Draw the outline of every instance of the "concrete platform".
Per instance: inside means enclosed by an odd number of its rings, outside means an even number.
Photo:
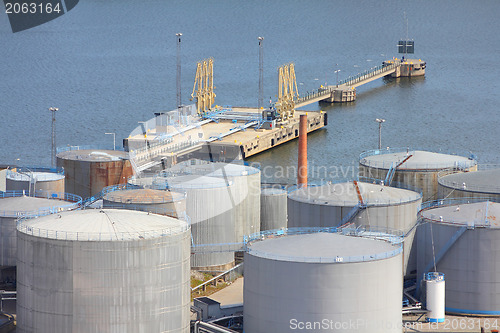
[[[321,111],[295,111],[294,117],[282,122],[267,122],[259,128],[258,120],[261,116],[261,112],[256,108],[235,107],[230,110],[235,119],[200,119],[188,124],[173,126],[160,126],[147,129],[145,133],[135,135],[124,140],[124,145],[131,153],[130,155],[138,165],[155,164],[150,162],[164,160],[169,165],[175,164],[179,161],[190,158],[200,158],[223,161],[238,159],[243,159],[267,150],[294,139],[299,136],[299,121],[300,115],[306,114],[308,121],[308,133],[317,130],[327,125],[327,114]]]
[[[242,277],[235,280],[232,284],[221,290],[215,293],[210,295],[209,298],[213,299],[221,304],[221,306],[225,306],[239,304],[243,304],[243,294],[244,278]]]

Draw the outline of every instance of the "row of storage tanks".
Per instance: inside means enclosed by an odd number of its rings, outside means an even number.
[[[189,332],[190,268],[217,270],[229,268],[234,262],[234,253],[208,253],[191,256],[191,246],[201,244],[239,243],[243,241],[243,236],[260,231],[260,170],[243,165],[227,165],[211,164],[190,165],[184,164],[182,174],[165,173],[157,177],[153,188],[142,188],[132,185],[107,186],[98,195],[102,195],[104,209],[65,212],[81,207],[82,197],[72,196],[73,201],[65,200],[70,195],[36,191],[29,196],[27,191],[14,191],[2,192],[3,197],[0,201],[0,213],[2,217],[2,236],[11,242],[2,242],[2,265],[17,265],[17,281],[18,295],[17,312],[18,332],[30,332],[35,330],[61,332],[76,331],[96,332],[109,331],[160,332]],[[90,176],[86,170],[80,179]]]
[[[240,242],[244,236],[264,230],[299,227],[337,227],[359,202],[354,182],[321,185],[288,192],[278,187],[260,188],[260,171],[247,166],[232,166],[189,162],[152,179],[151,188],[140,190],[133,186],[118,188],[104,195],[104,205],[115,208],[143,209],[178,217],[184,209],[190,221],[145,213],[103,209],[68,213],[64,212],[34,220],[26,220],[18,226],[18,254],[19,328],[29,332],[31,325],[53,325],[57,315],[64,329],[94,322],[94,330],[86,326],[86,331],[98,331],[102,327],[131,327],[138,331],[145,327],[150,331],[186,331],[185,323],[174,329],[165,328],[189,317],[189,269],[190,245],[223,244]],[[285,331],[289,329],[291,314],[299,321],[311,321],[308,309],[317,308],[323,318],[338,318],[341,324],[348,318],[362,318],[366,325],[376,323],[401,323],[402,276],[416,269],[421,276],[429,263],[429,231],[435,248],[448,241],[451,234],[462,233],[452,249],[437,262],[437,269],[447,275],[447,305],[450,312],[465,313],[498,314],[500,307],[491,296],[486,303],[483,296],[492,292],[491,283],[496,282],[495,265],[489,267],[488,279],[473,281],[478,268],[483,270],[495,252],[489,253],[490,245],[495,246],[495,202],[468,209],[441,204],[452,217],[448,218],[445,212],[434,213],[432,204],[420,214],[424,222],[418,229],[419,244],[416,256],[412,241],[423,194],[429,198],[438,193],[436,181],[440,172],[443,177],[477,175],[484,171],[470,172],[477,169],[476,159],[468,157],[415,151],[377,151],[360,157],[360,172],[365,168],[374,176],[384,179],[382,171],[389,172],[391,163],[407,159],[396,171],[394,179],[424,189],[423,193],[366,182],[357,183],[365,205],[351,222],[351,226],[369,226],[368,230],[396,230],[405,237],[404,246],[381,240],[362,240],[337,233],[287,236],[250,244],[245,255],[245,331],[250,332]],[[205,253],[193,255],[191,266],[198,269],[223,269],[231,266],[234,259],[232,253]],[[126,308],[133,297],[116,292],[134,285],[130,292],[149,304],[142,309]],[[454,181],[450,184],[458,184],[455,192],[478,189],[471,180]],[[147,324],[153,315],[169,319],[169,323]],[[116,289],[104,287],[118,277],[123,282]],[[474,220],[470,214],[458,220],[460,212],[475,211]],[[48,294],[59,287],[65,290],[53,298]],[[487,182],[492,196],[499,193],[491,182]],[[176,297],[166,296],[166,289],[179,291]],[[451,168],[461,171],[443,176],[444,171]],[[132,248],[151,240],[151,247]],[[48,304],[54,307],[48,315],[42,308]],[[122,316],[135,312],[133,320]],[[460,261],[462,272],[457,272],[456,264]],[[357,230],[349,226],[343,233]],[[110,271],[110,267],[116,267],[115,276]],[[373,317],[374,308],[382,310]],[[64,295],[69,297],[58,307]],[[170,316],[163,316],[175,307]],[[103,256],[102,251],[113,252]]]

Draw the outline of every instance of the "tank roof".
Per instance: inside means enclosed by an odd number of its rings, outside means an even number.
[[[298,189],[289,193],[288,197],[293,200],[309,203],[321,205],[343,206],[354,207],[359,202],[357,193],[353,182],[345,182],[343,183],[334,183]],[[384,205],[397,204],[415,201],[421,198],[421,194],[413,191],[370,183],[358,182],[359,187],[363,201],[367,205]]]
[[[60,180],[65,178],[63,174],[54,173],[48,172],[36,172],[36,171],[31,173],[29,172],[24,173],[14,172],[9,172],[6,174],[6,178],[11,180],[18,181],[29,181],[32,177],[36,182],[51,181],[55,181]]]
[[[418,150],[400,151],[394,152],[381,150],[373,152],[380,152],[377,154],[369,154],[370,152],[361,155],[360,164],[370,167],[388,169],[394,164],[402,162],[407,158],[409,158],[397,168],[399,170],[411,170],[434,169],[440,169],[456,167],[470,167],[477,164],[476,160],[469,157],[424,151]]]
[[[278,188],[262,188],[261,191],[261,195],[282,195],[287,193],[286,190]]]
[[[69,205],[67,204],[73,205],[73,203],[58,199],[52,199],[35,197],[25,196],[18,196],[16,197],[0,198],[0,216],[15,216],[19,213],[35,213],[41,210],[50,208],[65,207]]]
[[[179,201],[185,199],[185,195],[186,194],[163,190],[145,189],[124,189],[110,192],[104,195],[103,199],[114,202],[125,203],[131,203],[129,204],[137,203],[144,204],[165,203]]]
[[[234,177],[252,175],[260,172],[260,170],[256,168],[249,166],[240,164],[228,163],[218,162],[214,163],[190,165],[185,168],[185,172],[189,174],[193,174],[206,175],[216,177]]]
[[[165,178],[166,185],[168,183],[168,188],[177,189],[195,189],[214,188],[218,188],[230,186],[232,183],[231,181],[221,178],[205,176],[195,175],[182,175],[184,176],[173,177],[169,177]]]
[[[128,155],[126,152],[117,150],[108,150],[86,149],[81,150],[70,150],[61,152],[57,154],[58,158],[69,160],[78,160],[92,162],[98,162],[117,161],[123,159],[128,159]]]
[[[154,181],[154,176],[145,176],[137,178],[138,177],[134,176],[128,179],[127,183],[133,185],[144,187],[150,187],[153,185]]]
[[[483,202],[469,203],[432,208],[421,212],[422,216],[426,219],[438,223],[454,224],[462,226],[469,225],[478,227],[483,226],[483,227],[500,228],[500,203],[485,201]]]
[[[18,224],[18,231],[38,237],[63,240],[94,241],[125,241],[157,238],[181,233],[189,229],[187,222],[170,217],[162,215],[151,214],[146,212],[116,209],[88,209],[49,215],[35,219],[25,220]]]
[[[347,236],[335,233],[321,233],[286,236],[258,241],[249,245],[249,253],[258,257],[277,260],[299,262],[346,262],[369,261],[391,257],[400,252],[400,245],[396,246],[386,241],[359,237]]]
[[[438,180],[439,184],[448,187],[457,189],[497,194],[500,193],[500,169],[490,169],[486,170],[482,170],[471,172],[459,172],[440,177]]]

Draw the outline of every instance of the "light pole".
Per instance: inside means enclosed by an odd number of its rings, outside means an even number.
[[[336,80],[337,84],[337,88],[339,84],[338,76],[339,74],[338,73],[342,70],[338,69],[333,72],[337,74],[336,75],[337,82]]]
[[[113,150],[116,150],[116,133],[105,133],[105,135],[113,135]]]
[[[264,37],[258,37],[259,43],[259,88],[258,105],[259,113],[263,105],[263,43]]]
[[[375,120],[379,125],[379,146],[378,144],[379,151],[381,148],[381,127],[383,122],[384,124],[385,120],[385,119],[378,118]]]
[[[181,39],[182,33],[176,33],[177,41],[177,73],[176,77],[177,93],[177,105],[178,109],[180,109],[182,105],[181,90]]]
[[[55,167],[56,151],[56,132],[55,123],[56,119],[55,116],[55,112],[59,110],[58,108],[54,107],[50,107],[49,110],[50,111],[52,112],[52,144],[51,159],[52,167]]]

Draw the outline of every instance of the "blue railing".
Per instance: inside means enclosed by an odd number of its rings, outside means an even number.
[[[433,208],[448,206],[467,204],[473,203],[486,202],[488,201],[500,203],[500,198],[496,198],[486,197],[482,198],[476,197],[469,197],[467,198],[461,198],[441,199],[429,201],[422,203],[421,208],[420,214],[425,210]]]
[[[453,170],[444,170],[438,173],[438,182],[439,184],[453,189],[466,191],[477,192],[481,192],[485,193],[496,194],[500,193],[500,187],[494,183],[496,181],[490,181],[488,185],[487,183],[482,184],[474,183],[474,179],[473,181],[464,183],[463,181],[459,182],[445,178],[449,175],[463,173],[463,170],[451,169]],[[483,171],[498,170],[497,174],[500,174],[500,165],[493,164],[489,164],[485,165],[480,164],[477,166],[478,172]],[[450,178],[453,179],[453,177]]]
[[[139,241],[147,239],[151,239],[176,235],[189,231],[190,227],[189,223],[181,223],[177,226],[163,229],[151,230],[144,231],[140,230],[123,232],[89,232],[85,231],[79,232],[75,232],[38,228],[34,226],[28,220],[20,220],[17,225],[17,230],[26,234],[34,236],[52,239],[65,240],[88,241]]]
[[[65,146],[57,147],[56,152],[57,150],[57,153],[69,151],[80,150],[114,150],[123,151],[123,148],[119,147],[116,147],[116,149],[107,145],[79,145],[77,146]]]
[[[286,228],[273,230],[269,230],[244,236],[245,249],[250,254],[276,260],[293,261],[317,263],[335,263],[358,262],[378,260],[392,257],[402,252],[402,236],[396,235],[397,231],[392,230],[395,234],[388,233],[389,229],[383,228],[372,228],[364,227],[339,229],[335,227],[326,227],[324,228],[312,227],[310,228]],[[341,257],[337,256],[333,257],[308,257],[288,256],[256,250],[251,248],[251,243],[261,241],[267,239],[286,236],[319,233],[336,233],[346,235],[376,239],[386,241],[394,245],[394,250],[373,254],[354,256]]]
[[[104,187],[98,196],[98,197],[103,198],[107,195],[112,193],[116,191],[120,191],[133,190],[144,189],[140,186],[131,184],[120,184]],[[165,198],[161,198],[161,200],[153,201],[147,203],[167,203],[182,200],[186,198],[186,194],[184,193],[171,192],[171,198],[167,200]],[[136,204],[140,204],[139,200],[143,197],[137,197],[137,201],[132,202]],[[150,200],[154,200],[148,196],[144,199]],[[114,200],[112,197],[107,200]]]
[[[54,168],[50,167],[32,166],[19,166],[15,167],[15,172],[41,172],[52,173],[62,175],[64,175],[64,168],[62,167],[58,167]],[[10,169],[6,171],[12,171]]]
[[[365,159],[368,157],[377,155],[392,154],[405,153],[408,155],[414,155],[417,150],[425,152],[465,157],[470,161],[462,161],[464,162],[457,161],[455,165],[449,164],[452,162],[441,162],[438,160],[435,162],[429,161],[417,163],[414,169],[438,169],[454,167],[459,168],[467,168],[477,164],[477,156],[469,151],[446,151],[431,149],[413,149],[397,147],[398,148],[388,148],[384,149],[378,149],[366,151],[359,155],[359,163],[365,166],[372,167],[376,167],[385,169],[389,169],[394,161],[386,160],[388,161],[372,161]],[[411,160],[410,163],[415,164]]]
[[[77,209],[82,205],[82,199],[80,196],[68,193],[45,191],[33,191],[31,197],[50,199],[54,199],[54,206],[42,207],[32,210],[23,211],[5,210],[0,210],[0,216],[4,217],[29,218],[37,217],[51,214],[61,212],[61,211]],[[21,197],[25,196],[26,192],[24,191],[8,191],[4,192],[0,192],[0,199],[6,198]]]
[[[423,274],[424,278],[422,278],[426,281],[432,281],[434,280],[439,281],[444,280],[445,275],[444,273],[436,272],[428,272]]]
[[[396,182],[392,182],[393,186],[389,186],[391,187],[409,190],[416,193],[408,193],[408,196],[402,197],[402,196],[393,200],[389,199],[378,201],[365,200],[363,208],[392,205],[403,204],[417,201],[422,198],[422,190],[412,186]],[[354,206],[358,204],[357,196],[354,187],[344,187],[340,189],[346,190],[346,200],[342,201],[339,196],[335,201],[335,206]],[[348,179],[338,179],[334,181],[324,182],[318,182],[317,185],[313,183],[313,185],[308,184],[309,191],[307,189],[309,195],[321,194],[321,186],[330,185],[336,186],[343,183],[353,182],[353,179],[346,178]],[[304,196],[303,198],[299,196],[292,197],[293,193],[298,189],[296,185],[292,185],[287,188],[289,197],[301,201],[310,202],[314,203],[315,198],[311,198]],[[365,177],[358,177],[359,182],[382,185],[385,184],[383,180]],[[347,200],[348,194],[351,199]],[[362,190],[361,194],[363,197],[364,193]]]

